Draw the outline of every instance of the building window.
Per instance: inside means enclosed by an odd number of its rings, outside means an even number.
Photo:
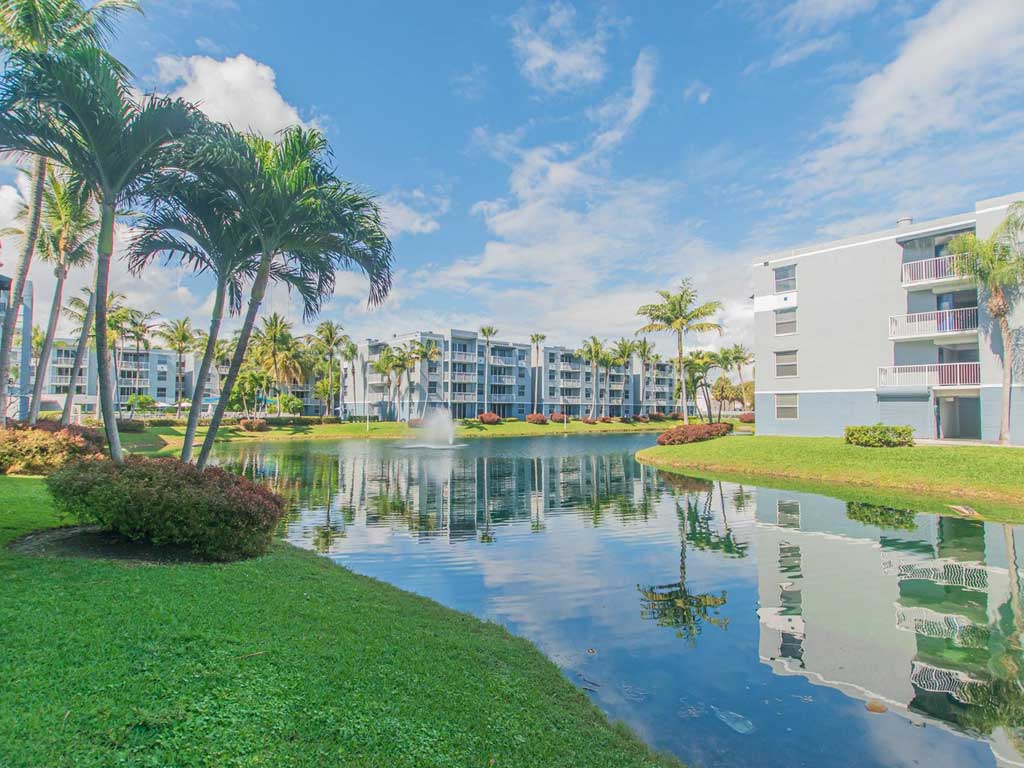
[[[160,398],[166,398],[167,396],[167,389],[165,388],[157,388],[157,397]]]
[[[774,269],[775,293],[781,293],[795,291],[797,287],[796,276],[796,265],[789,265]]]
[[[796,308],[789,308],[775,311],[775,335],[779,336],[784,335],[791,335],[797,333],[797,312]]]
[[[781,351],[775,353],[775,373],[776,377],[795,377],[798,375],[797,358],[797,351],[793,350],[791,351]]]
[[[798,410],[799,404],[799,394],[775,394],[775,401],[776,419],[781,420],[792,420],[800,418]]]

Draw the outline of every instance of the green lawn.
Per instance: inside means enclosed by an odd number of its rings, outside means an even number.
[[[1024,450],[991,446],[921,446],[891,449],[851,447],[838,438],[812,438],[761,436],[726,438],[681,446],[655,447],[638,452],[638,459],[658,467],[693,474],[740,480],[768,480],[771,486],[808,490],[915,510],[950,513],[950,505],[966,505],[991,520],[1024,521]]]
[[[398,766],[670,766],[678,763],[653,754],[624,728],[614,726],[529,643],[488,624],[346,570],[286,544],[277,544],[266,557],[229,565],[134,565],[105,561],[36,558],[10,552],[2,545],[21,532],[58,523],[48,493],[41,479],[0,477],[0,688],[0,766],[66,766]]]
[[[271,427],[269,431],[256,433],[246,432],[237,427],[221,427],[216,438],[223,442],[319,439],[327,440],[381,438],[413,438],[418,433],[401,422],[371,422],[367,431],[365,423],[323,424],[309,424]],[[475,422],[459,423],[456,434],[460,439],[501,437],[556,436],[563,433],[563,424],[535,425],[520,421],[487,426]],[[124,447],[134,450],[155,450],[178,448],[183,444],[185,427],[150,427],[143,433],[125,433],[121,436]],[[643,424],[627,424],[617,423],[587,425],[574,420],[568,424],[565,431],[574,434],[589,434],[651,432],[660,432],[679,423],[666,421]],[[205,428],[200,428],[197,433],[200,438],[205,435]]]

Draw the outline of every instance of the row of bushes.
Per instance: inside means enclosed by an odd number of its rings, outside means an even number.
[[[865,447],[909,447],[914,445],[913,434],[913,427],[905,425],[887,425],[879,423],[874,425],[854,426],[846,426],[844,433],[844,439],[847,444]]]
[[[732,423],[717,423],[686,424],[674,427],[662,433],[657,439],[658,445],[678,445],[709,440],[727,435],[734,429]]]
[[[76,458],[101,455],[105,446],[105,439],[102,433],[95,429],[74,425],[62,427],[55,421],[41,421],[33,428],[21,423],[9,422],[8,428],[0,431],[0,473],[11,475],[33,475],[48,474]]]
[[[251,432],[265,432],[269,430],[270,426],[267,419],[257,419],[242,419],[239,421],[239,425],[244,431]]]

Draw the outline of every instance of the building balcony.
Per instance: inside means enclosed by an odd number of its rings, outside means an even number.
[[[976,387],[980,386],[980,362],[962,362],[882,367],[878,368],[878,388],[913,388]]]
[[[478,395],[474,393],[456,392],[451,395],[451,400],[454,402],[476,402],[478,399]]]
[[[976,336],[979,325],[978,307],[935,311],[903,315],[890,316],[889,325],[889,339],[900,340]]]
[[[955,254],[909,262],[905,262],[902,267],[902,286],[907,287],[951,287],[959,285],[969,286],[974,282],[971,278],[961,275],[957,272],[956,263],[964,257],[960,254]]]
[[[453,373],[450,378],[453,382],[468,383],[475,383],[477,380],[477,376],[475,373],[471,374],[467,373]]]
[[[506,375],[493,375],[489,378],[492,384],[503,385],[514,385],[518,379],[514,376]]]
[[[466,352],[453,352],[450,356],[453,361],[457,362],[476,363],[477,357],[475,354]]]
[[[491,366],[498,366],[513,367],[517,364],[514,358],[492,355],[490,361]]]

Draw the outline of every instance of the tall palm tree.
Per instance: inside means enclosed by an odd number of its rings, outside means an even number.
[[[78,340],[72,366],[69,385],[60,422],[64,426],[70,424],[74,402],[77,392],[78,372],[86,364],[89,340],[93,333],[96,302],[95,302],[91,288],[85,287],[82,292],[86,298],[76,296],[71,299],[63,310],[65,316],[78,324],[72,334],[78,336]],[[124,294],[109,292],[105,303],[111,312],[119,311],[125,298]]]
[[[948,248],[951,253],[963,254],[953,262],[958,274],[974,278],[987,294],[986,308],[999,327],[1003,351],[1002,367],[1003,371],[1000,425],[998,440],[999,444],[1009,444],[1014,358],[1014,334],[1010,324],[1015,302],[1024,286],[1024,200],[1010,205],[1006,218],[991,236],[983,240],[972,234],[959,235],[950,242]]]
[[[135,349],[135,360],[136,370],[134,379],[133,394],[137,396],[141,392],[139,384],[140,379],[139,370],[142,348],[149,350],[151,346],[149,336],[159,325],[151,321],[160,314],[155,311],[144,312],[140,310],[130,309],[128,313],[127,320],[124,332],[125,339],[133,342]],[[130,418],[134,418],[136,407],[133,405],[130,412]]]
[[[83,186],[70,183],[66,174],[58,174],[52,167],[46,175],[47,180],[43,193],[36,248],[42,260],[53,266],[56,282],[43,344],[38,357],[28,421],[34,425],[38,418],[44,381],[62,308],[64,283],[70,270],[90,262],[95,251],[97,222],[90,203],[88,190]],[[27,224],[32,215],[31,209],[24,205],[20,216]]]
[[[349,338],[342,346],[339,352],[341,358],[348,366],[348,385],[354,388],[356,372],[356,362],[359,357],[359,352],[357,344]],[[353,388],[352,396],[353,400],[353,413],[355,404],[355,393]],[[344,399],[342,395],[342,403]]]
[[[621,366],[624,372],[622,393],[620,396],[620,416],[625,416],[625,399],[627,382],[629,381],[628,371],[633,355],[636,351],[637,341],[621,338],[613,345],[611,353],[616,365]]]
[[[196,348],[196,334],[189,317],[181,319],[167,321],[155,329],[154,335],[159,339],[172,351],[176,353],[175,388],[176,418],[180,419],[182,402],[185,396],[184,385],[184,356]],[[192,402],[191,407],[196,407],[196,403]]]
[[[395,397],[395,419],[401,421],[401,391],[403,374],[406,378],[408,383],[409,397],[409,408],[411,405],[412,373],[416,362],[413,353],[407,344],[393,348],[392,363],[393,378],[396,386]]]
[[[376,359],[371,362],[370,366],[373,371],[384,378],[386,386],[386,401],[390,410],[391,405],[391,399],[393,376],[395,368],[394,353],[390,347],[386,345],[380,351]],[[380,421],[384,421],[386,416],[391,414],[380,413]]]
[[[207,462],[232,388],[242,364],[258,311],[263,300],[272,267],[291,268],[309,289],[302,294],[305,318],[314,317],[325,298],[333,295],[336,270],[358,268],[367,274],[370,285],[369,304],[378,305],[390,290],[392,275],[392,248],[383,228],[379,209],[374,200],[338,178],[329,165],[327,142],[319,131],[294,128],[285,130],[276,142],[252,134],[240,135],[226,128],[210,132],[205,145],[196,152],[195,161],[205,166],[225,194],[239,201],[242,218],[258,241],[260,255],[236,349],[196,465],[201,469]]]
[[[645,405],[646,401],[646,381],[648,370],[652,363],[656,355],[654,346],[647,338],[641,338],[635,342],[635,353],[640,361],[641,365],[641,371],[639,393],[639,399],[638,414],[645,415],[646,409]],[[652,379],[654,378],[652,370]]]
[[[657,291],[662,300],[658,303],[642,305],[637,311],[638,315],[648,318],[649,322],[638,330],[638,334],[654,332],[671,332],[676,336],[677,346],[676,368],[679,376],[676,393],[679,411],[685,415],[687,395],[684,379],[684,338],[686,333],[722,332],[721,324],[709,319],[722,309],[721,301],[712,301],[698,304],[698,296],[689,279],[683,279],[676,293],[666,290]]]
[[[610,382],[611,368],[616,364],[616,359],[611,350],[607,349],[601,353],[598,359],[599,366],[604,372],[605,389],[603,393],[604,403],[602,410],[602,416],[610,416]]]
[[[441,357],[441,350],[433,340],[428,339],[427,341],[417,340],[413,341],[410,345],[410,351],[415,362],[424,361],[430,363],[439,361]],[[426,406],[426,397],[421,398],[420,418],[424,415]],[[409,380],[408,394],[410,398],[409,413],[411,419],[411,379]],[[411,368],[409,373],[411,376]]]
[[[540,333],[535,333],[530,335],[530,341],[534,349],[534,360],[540,361],[541,351],[540,353],[541,345],[546,339],[546,334]],[[535,376],[532,396],[533,394],[532,412],[537,413],[540,400],[540,375]]]
[[[688,355],[684,360],[683,371],[686,383],[694,397],[695,407],[697,406],[697,396],[699,391],[704,396],[708,422],[712,422],[712,410],[710,398],[710,374],[714,368],[719,367],[718,362],[713,354],[706,351],[698,350]],[[703,419],[698,406],[698,414]]]
[[[593,383],[591,419],[596,418],[599,404],[599,368],[601,357],[604,353],[604,345],[596,336],[592,336],[584,342],[580,349],[576,351],[575,355],[590,364]]]
[[[253,333],[252,350],[258,363],[270,376],[277,390],[277,416],[282,415],[282,397],[286,380],[290,380],[290,371],[285,372],[283,364],[285,356],[292,356],[296,342],[291,332],[291,323],[277,312],[263,318],[262,325]]]
[[[341,323],[325,320],[318,325],[312,336],[313,347],[316,353],[324,358],[327,366],[328,380],[327,392],[331,393],[326,403],[328,415],[333,415],[335,390],[334,385],[334,364],[336,356],[343,345],[350,341],[349,337],[345,334]]]
[[[753,363],[754,359],[753,352],[742,344],[737,343],[721,351],[728,356],[732,366],[736,370],[741,390],[745,382],[743,374],[744,367]]]
[[[0,50],[16,61],[24,57],[46,56],[83,48],[100,49],[112,32],[117,17],[124,12],[139,9],[136,0],[99,0],[86,9],[79,0],[4,0],[0,6]],[[23,300],[24,287],[37,243],[42,213],[44,190],[49,155],[24,147],[11,147],[25,152],[33,158],[32,178],[22,247],[16,266],[0,341],[0,426],[6,425],[8,372],[16,319]],[[111,65],[120,69],[121,65],[104,51]]]
[[[87,186],[100,207],[95,291],[97,348],[107,348],[107,292],[116,212],[139,191],[142,181],[171,162],[167,148],[193,129],[195,109],[181,100],[152,97],[137,100],[120,72],[103,53],[95,49],[74,49],[58,55],[20,56],[0,87],[0,150],[31,153],[67,167]],[[124,462],[114,411],[114,384],[108,359],[101,353],[98,358],[101,409],[111,457],[117,463]],[[0,407],[5,404],[0,390]]]
[[[490,359],[491,339],[497,335],[498,331],[494,326],[486,325],[479,329],[480,336],[484,338],[485,342],[485,365],[484,388],[484,412],[489,411],[490,379]]]

